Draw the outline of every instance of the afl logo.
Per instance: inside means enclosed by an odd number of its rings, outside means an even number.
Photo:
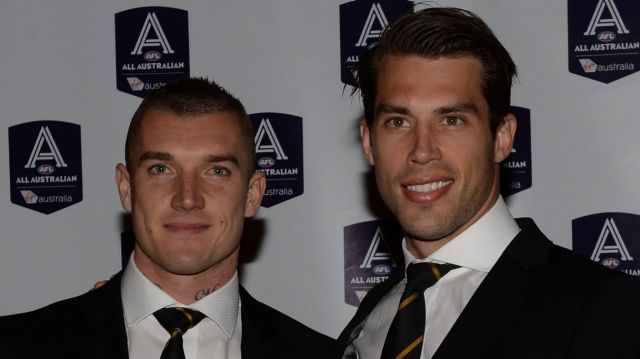
[[[54,173],[55,172],[55,168],[53,165],[49,164],[44,164],[37,167],[37,172],[42,175],[50,175]]]
[[[264,168],[269,168],[275,165],[275,161],[273,158],[269,157],[265,157],[258,159],[257,163],[259,167]]]
[[[147,61],[153,62],[156,61],[160,60],[162,56],[160,52],[156,51],[148,51],[143,54],[143,58]]]
[[[617,268],[620,264],[620,260],[619,260],[615,258],[606,258],[601,261],[601,264],[609,268]]]
[[[391,267],[388,265],[381,264],[373,267],[372,270],[374,274],[382,276],[383,275],[388,275],[391,271]]]
[[[616,36],[616,35],[614,32],[610,31],[604,31],[597,34],[597,38],[600,42],[604,42],[607,43],[612,41],[615,40]]]

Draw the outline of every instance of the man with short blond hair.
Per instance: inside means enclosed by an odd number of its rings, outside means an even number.
[[[149,95],[141,104],[131,122],[126,142],[126,164],[117,164],[115,176],[122,206],[131,216],[136,245],[127,267],[103,286],[81,296],[59,302],[33,312],[0,318],[2,358],[129,358],[133,359],[276,358],[325,358],[333,348],[332,340],[256,300],[239,284],[237,270],[244,219],[253,216],[259,208],[265,187],[265,175],[254,170],[254,142],[250,121],[241,103],[223,88],[205,79],[183,79],[167,85]]]

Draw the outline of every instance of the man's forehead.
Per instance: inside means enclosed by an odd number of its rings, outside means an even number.
[[[177,112],[172,110],[167,107],[154,107],[145,111],[145,112],[141,119],[141,125],[148,123],[152,123],[158,120],[177,120],[187,122],[202,120],[211,120],[213,119],[222,121],[227,120],[233,120],[228,123],[237,123],[239,127],[240,120],[234,113],[227,111],[218,111],[201,113],[197,112]]]
[[[406,56],[389,56],[381,68],[377,80],[377,88],[375,101],[376,111],[381,107],[399,107],[416,99],[430,100],[446,107],[467,107],[463,110],[473,109],[475,101],[485,102],[483,87],[484,82],[482,64],[474,57],[469,56],[445,57],[432,58],[414,55]]]
[[[166,110],[154,110],[146,113],[142,119],[138,133],[131,149],[131,159],[137,162],[149,159],[168,160],[175,160],[188,157],[203,162],[220,161],[233,158],[232,163],[245,162],[245,157],[248,158],[245,141],[254,139],[247,139],[240,124],[240,120],[234,114],[227,112],[221,112],[199,115],[179,115]]]
[[[468,53],[464,52],[458,53],[453,53],[434,55],[428,55],[417,53],[392,53],[386,54],[381,57],[380,63],[380,67],[389,62],[405,59],[412,58],[424,60],[428,61],[451,60],[471,60],[477,62],[481,67],[484,71],[484,64],[481,58],[473,54]]]
[[[402,79],[414,82],[431,81],[435,79],[444,77],[445,75],[452,76],[462,72],[466,73],[468,77],[464,79],[465,84],[477,79],[478,90],[481,90],[484,86],[486,73],[485,68],[481,60],[474,56],[462,54],[433,57],[414,54],[408,54],[406,55],[385,55],[381,63],[377,72],[376,85],[378,91],[384,86],[395,85],[399,79]],[[425,67],[431,71],[424,71]]]
[[[152,132],[156,135],[163,136],[173,135],[179,137],[189,135],[209,135],[218,137],[221,133],[226,135],[238,137],[247,136],[244,132],[241,120],[234,114],[230,112],[216,112],[204,114],[177,114],[169,111],[159,110],[153,110],[145,114],[141,121],[138,137],[143,139],[148,132]]]

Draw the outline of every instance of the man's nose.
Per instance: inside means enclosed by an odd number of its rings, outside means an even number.
[[[204,204],[204,198],[202,194],[201,181],[198,176],[190,174],[184,173],[179,176],[176,183],[176,187],[172,202],[172,206],[177,209],[188,210],[199,208],[203,208]]]
[[[438,142],[437,133],[436,135],[435,130],[426,126],[418,126],[413,133],[412,140],[412,147],[408,157],[410,161],[417,164],[425,164],[431,161],[436,160],[441,158],[441,154]]]

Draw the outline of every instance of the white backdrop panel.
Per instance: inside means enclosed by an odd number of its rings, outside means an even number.
[[[265,221],[265,235],[256,259],[243,266],[243,282],[256,297],[328,335],[336,336],[356,309],[344,303],[342,227],[373,218],[364,201],[363,177],[367,167],[360,155],[356,124],[360,111],[359,101],[350,98],[340,82],[338,1],[290,0],[208,1],[10,1],[3,2],[0,18],[0,122],[5,135],[0,135],[0,219],[0,285],[3,289],[0,315],[29,310],[88,290],[96,280],[107,278],[120,269],[120,207],[113,181],[113,166],[122,159],[127,124],[140,99],[116,90],[114,13],[141,6],[170,6],[189,11],[191,74],[212,77],[239,97],[249,112],[281,112],[303,117],[305,188],[304,195],[259,212],[258,218]],[[518,64],[520,75],[513,92],[512,104],[531,109],[533,186],[508,200],[515,216],[532,216],[555,243],[571,248],[571,219],[593,213],[611,211],[640,213],[640,194],[634,181],[640,174],[637,157],[637,137],[640,127],[636,109],[640,76],[636,74],[606,85],[567,72],[567,6],[565,1],[485,0],[481,1],[440,1],[442,5],[460,6],[476,12],[489,23]],[[43,119],[81,124],[84,201],[47,216],[10,203],[7,127]]]

